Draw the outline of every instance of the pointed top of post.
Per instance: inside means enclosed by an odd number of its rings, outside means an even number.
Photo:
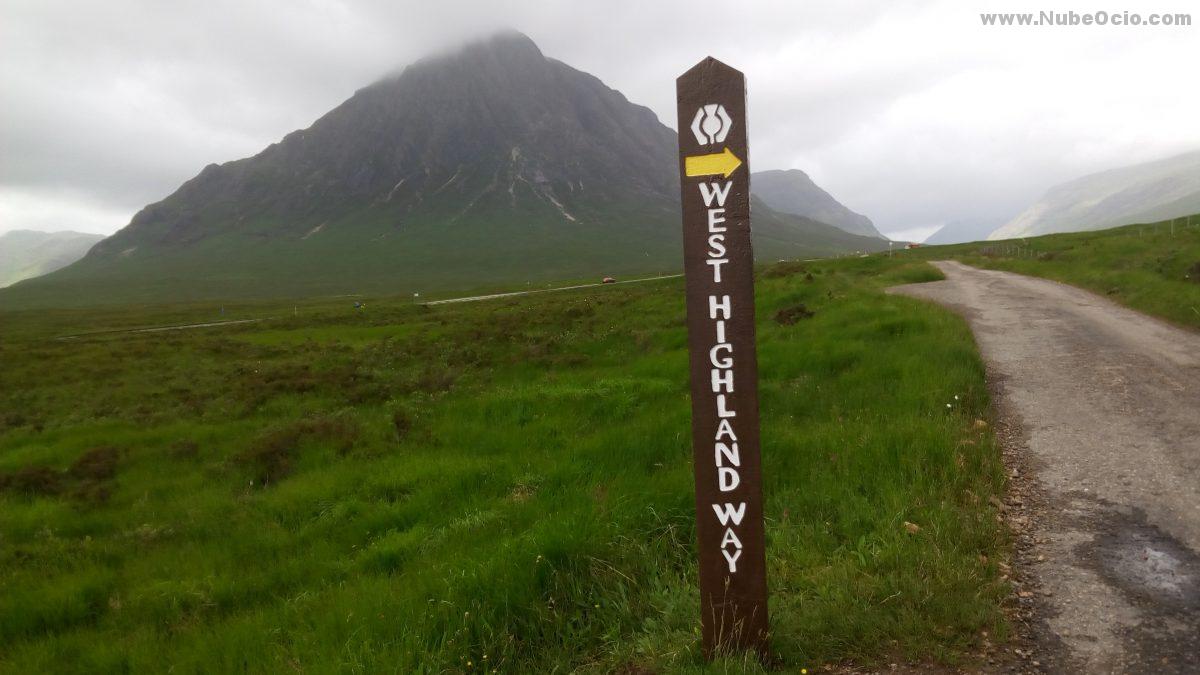
[[[740,71],[711,56],[707,56],[677,78],[677,83],[681,83],[686,80],[691,80],[696,78],[705,79],[721,76],[728,77],[732,75],[744,79],[744,74]]]

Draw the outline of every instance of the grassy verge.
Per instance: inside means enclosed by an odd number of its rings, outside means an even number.
[[[969,264],[1048,278],[1089,289],[1135,309],[1164,318],[1179,325],[1200,329],[1200,215],[1152,224],[1133,225],[1101,231],[1050,235],[1019,240],[978,243],[920,249],[922,258],[953,257]]]
[[[485,672],[742,670],[757,667],[734,660],[706,667],[699,658],[682,281],[668,281],[425,309],[405,301],[369,298],[363,311],[342,300],[237,309],[275,318],[261,323],[166,333],[99,334],[60,342],[49,337],[90,327],[190,322],[216,306],[121,312],[3,315],[0,348],[0,669],[12,672]],[[880,292],[887,285],[937,278],[925,263],[874,258],[769,267],[759,281],[760,365],[774,653],[786,669],[850,659],[866,663],[898,658],[954,662],[986,632],[1003,637],[998,571],[1005,538],[987,498],[1002,489],[1002,471],[992,437],[975,423],[988,409],[982,366],[964,322],[937,307]],[[774,317],[800,304],[816,314],[789,324]]]

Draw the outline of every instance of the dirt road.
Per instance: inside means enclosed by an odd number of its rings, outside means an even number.
[[[552,292],[596,287],[610,285],[640,283],[663,279],[678,278],[683,274],[676,274],[609,282],[608,284],[600,283],[594,283],[510,292],[436,300],[423,303],[428,306],[482,301],[494,299],[515,297]]]
[[[1119,306],[1099,296],[1059,283],[1002,272],[980,270],[954,262],[939,262],[948,280],[900,287],[891,291],[932,300],[957,310],[969,320],[987,365],[1003,429],[1014,430],[1007,439],[1014,489],[1006,505],[1018,537],[1018,602],[1031,612],[1034,650],[1022,655],[1026,670],[1060,673],[1200,673],[1200,336]]]

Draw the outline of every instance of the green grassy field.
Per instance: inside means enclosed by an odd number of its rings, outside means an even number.
[[[754,670],[758,665],[733,658],[706,668],[699,653],[686,350],[681,279],[470,304],[423,307],[396,298],[353,298],[286,304],[192,305],[175,307],[0,313],[0,670],[7,672],[653,672]],[[989,402],[981,363],[964,321],[937,307],[880,292],[887,285],[935,279],[938,273],[922,262],[874,258],[769,266],[758,281],[763,446],[774,665],[793,670],[838,661],[957,661],[987,633],[1001,641],[1007,629],[999,604],[1008,591],[998,572],[1007,543],[989,498],[1002,490],[1003,470],[985,419]],[[57,336],[114,328],[268,316],[261,323],[156,333],[98,333],[60,341]],[[816,315],[786,326],[774,316],[801,303]]]
[[[606,276],[626,277],[678,273],[682,266],[678,209],[646,212],[643,204],[609,204],[611,211],[595,215],[593,224],[564,226],[560,216],[537,210],[455,224],[451,213],[435,210],[398,229],[396,213],[370,208],[350,214],[307,237],[304,230],[279,232],[280,224],[270,220],[242,224],[228,232],[228,222],[204,224],[214,235],[189,244],[154,246],[125,242],[128,253],[93,254],[62,270],[0,290],[0,311],[17,309],[125,307],[137,304],[288,301],[292,298],[360,294],[405,296],[466,295],[473,288],[544,286],[575,278],[595,281]],[[884,239],[858,236],[802,217],[778,213],[756,203],[754,245],[760,260],[825,257],[886,248]],[[447,209],[461,210],[458,199],[442,205]],[[118,246],[116,237],[99,246]],[[596,223],[612,223],[620,227],[598,227]]]
[[[905,251],[904,255],[921,259],[954,258],[978,267],[1004,270],[1048,278],[1088,289],[1135,309],[1164,318],[1179,325],[1200,328],[1200,215],[1152,224],[1139,224],[1099,231],[1050,235],[1025,239],[922,248],[915,251]]]

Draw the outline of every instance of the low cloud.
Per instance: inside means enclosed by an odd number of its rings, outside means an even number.
[[[1190,66],[1200,61],[1200,28],[1070,27],[983,27],[979,11],[1038,11],[1001,2],[883,2],[794,3],[614,2],[592,5],[569,2],[284,2],[280,0],[152,3],[114,0],[105,3],[5,2],[0,30],[0,84],[6,96],[0,127],[0,230],[24,228],[114,231],[144,204],[163,198],[208,163],[241,158],[302,127],[379,77],[431,52],[504,26],[527,32],[549,55],[595,75],[673,124],[674,77],[708,53],[747,71],[751,98],[751,142],[755,169],[801,168],[848,206],[872,217],[884,232],[916,232],[949,221],[1000,221],[1022,209],[1051,185],[1086,173],[1200,147],[1199,100]],[[1189,3],[1167,2],[1153,10],[1193,12]],[[1070,1],[1055,10],[1095,11],[1096,7]]]

